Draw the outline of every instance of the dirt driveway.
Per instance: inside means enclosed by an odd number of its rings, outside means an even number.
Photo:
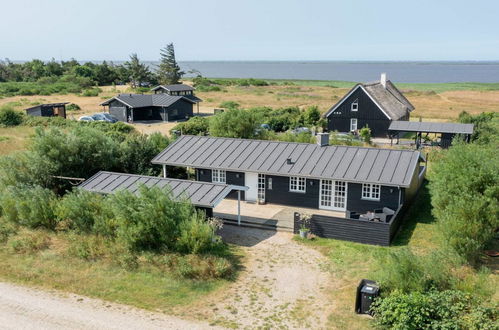
[[[211,324],[241,328],[272,328],[299,329],[307,328],[320,329],[325,327],[329,313],[332,307],[331,297],[328,293],[332,282],[327,267],[327,260],[319,252],[306,247],[293,241],[291,233],[238,227],[226,225],[220,233],[225,241],[241,245],[246,253],[245,268],[239,278],[230,288],[214,299],[210,299],[203,313],[205,319],[210,320]]]

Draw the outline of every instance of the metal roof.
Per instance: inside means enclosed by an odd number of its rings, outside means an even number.
[[[377,81],[369,83],[360,83],[354,86],[349,92],[324,114],[324,118],[328,116],[342,104],[353,92],[359,88],[365,91],[374,101],[381,110],[386,113],[387,117],[392,120],[397,120],[404,117],[411,111],[415,109],[414,107],[396,87],[390,80],[386,80],[386,87],[383,86],[380,81]]]
[[[404,121],[392,121],[389,127],[389,130],[397,131],[412,132],[439,133],[467,134],[473,134],[474,125],[472,124],[450,123],[434,122],[426,122]]]
[[[57,107],[65,105],[71,103],[69,102],[61,102],[59,103],[53,103],[45,104],[41,104],[28,108],[24,109],[26,110],[29,110],[40,107]]]
[[[341,146],[321,146],[314,144],[268,141],[183,135],[154,158],[151,163],[179,166],[220,169],[231,171],[254,172],[265,174],[287,176],[299,176],[320,179],[330,179],[364,183],[376,183],[395,186],[409,186],[414,172],[417,168],[421,155],[418,151]],[[291,158],[291,164],[286,160]]]
[[[165,90],[177,92],[178,91],[193,91],[196,89],[186,84],[173,84],[171,85],[161,85],[157,86],[150,90],[154,91],[160,89],[165,89]]]
[[[174,198],[187,197],[194,206],[213,208],[233,190],[247,190],[247,187],[222,184],[175,179],[113,172],[101,171],[96,174],[79,185],[80,188],[93,192],[108,194],[123,190],[127,190],[133,193],[138,193],[141,183],[148,187],[170,188]]]
[[[167,107],[178,101],[182,99],[191,103],[195,103],[196,102],[184,96],[174,96],[166,94],[120,94],[100,104],[103,105],[107,105],[113,100],[117,100],[132,108],[136,108],[156,106],[161,107]]]

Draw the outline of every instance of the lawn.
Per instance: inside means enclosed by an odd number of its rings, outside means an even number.
[[[0,156],[8,154],[16,151],[25,149],[28,139],[34,132],[34,130],[32,127],[22,126],[17,126],[15,127],[0,127]]]

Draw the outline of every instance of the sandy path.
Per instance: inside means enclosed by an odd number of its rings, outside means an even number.
[[[53,330],[62,329],[205,329],[210,327],[205,323],[183,320],[178,318],[145,311],[131,307],[88,298],[72,294],[65,295],[58,293],[46,292],[38,290],[0,282],[0,329],[49,329]]]
[[[283,232],[277,232],[231,226],[225,226],[221,233],[225,240],[242,246],[246,253],[245,268],[237,281],[217,299],[212,299],[205,308],[204,316],[215,324],[246,329],[263,328],[273,328],[300,329],[307,328],[320,329],[326,327],[327,318],[332,308],[331,296],[327,294],[332,281],[326,269],[326,258],[317,251],[306,247],[293,241],[291,233]]]

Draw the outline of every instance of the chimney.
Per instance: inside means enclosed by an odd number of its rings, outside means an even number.
[[[386,73],[381,73],[380,82],[383,87],[386,88],[387,77]]]
[[[293,163],[291,158],[287,158],[286,161],[286,162],[288,165],[292,165]]]
[[[329,144],[329,133],[324,133],[324,132],[322,133],[317,133],[316,137],[317,141],[317,144],[322,147],[323,146],[328,146]]]

